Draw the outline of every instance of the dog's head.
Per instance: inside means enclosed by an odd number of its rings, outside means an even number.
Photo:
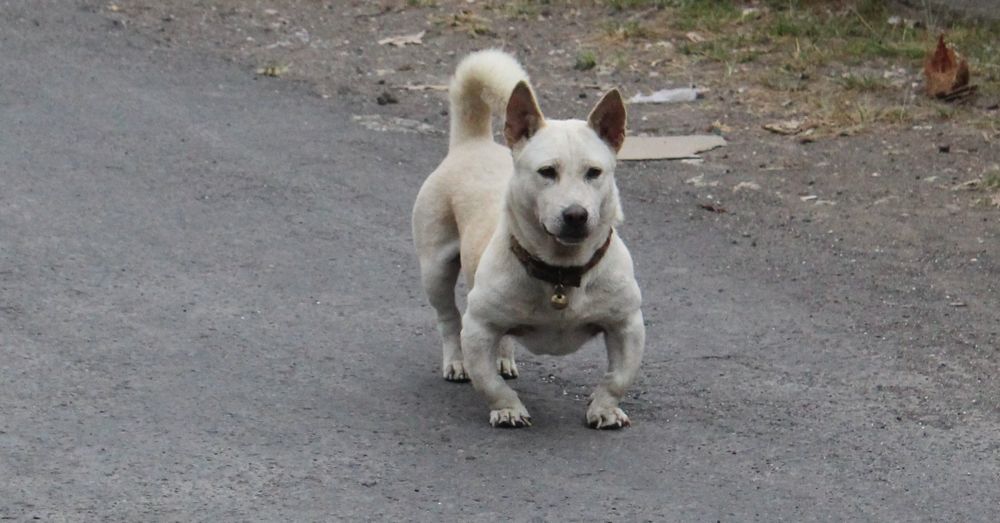
[[[537,228],[563,246],[581,245],[596,232],[605,231],[623,218],[614,177],[616,154],[625,139],[626,112],[620,93],[616,90],[609,91],[595,106],[587,120],[544,120],[530,87],[521,81],[514,89],[507,106],[504,135],[513,153],[515,171],[508,194],[509,202],[519,217],[534,216],[537,220]]]

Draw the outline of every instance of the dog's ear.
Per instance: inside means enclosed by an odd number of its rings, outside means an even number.
[[[504,135],[508,146],[513,148],[516,143],[529,138],[544,124],[544,118],[537,104],[531,89],[525,81],[520,81],[514,88],[507,105]]]
[[[620,92],[616,89],[612,89],[597,104],[588,117],[588,122],[590,126],[615,152],[619,151],[625,139],[626,111]]]

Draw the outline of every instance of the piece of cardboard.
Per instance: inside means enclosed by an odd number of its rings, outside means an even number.
[[[723,137],[716,135],[690,135],[686,136],[652,137],[628,136],[617,156],[618,160],[650,160],[699,158],[698,153],[724,146],[728,143]]]

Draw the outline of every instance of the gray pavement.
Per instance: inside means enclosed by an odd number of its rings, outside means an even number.
[[[420,293],[408,229],[410,205],[420,183],[444,152],[445,136],[378,133],[354,125],[348,108],[287,82],[253,78],[246,70],[211,57],[165,49],[70,2],[0,2],[0,389],[0,519],[53,521],[219,521],[432,520],[671,521],[992,520],[998,503],[998,421],[994,410],[949,417],[949,397],[975,396],[966,386],[944,387],[896,361],[905,341],[870,337],[848,303],[828,307],[801,278],[767,279],[762,273],[795,275],[819,255],[808,245],[791,245],[767,264],[731,267],[725,258],[739,256],[724,231],[689,217],[690,209],[655,200],[655,166],[624,166],[620,178],[629,220],[622,232],[633,248],[647,305],[648,349],[642,379],[625,405],[636,426],[607,434],[584,428],[585,396],[602,371],[602,353],[594,347],[565,359],[525,356],[517,386],[537,423],[528,431],[491,430],[483,402],[468,386],[445,383],[438,375],[439,349],[431,312]],[[876,276],[855,265],[831,290],[863,304],[876,302],[861,283]],[[940,417],[908,418],[916,405],[941,407]],[[823,270],[832,274],[848,262],[834,259]]]

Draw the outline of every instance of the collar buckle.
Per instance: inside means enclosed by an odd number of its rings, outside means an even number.
[[[557,310],[565,309],[568,305],[568,297],[566,293],[566,286],[577,287],[581,286],[583,275],[598,264],[603,257],[610,245],[614,231],[611,229],[607,238],[586,264],[579,266],[557,266],[551,265],[534,256],[521,246],[515,237],[511,235],[511,250],[524,267],[530,276],[555,286],[549,303]]]

